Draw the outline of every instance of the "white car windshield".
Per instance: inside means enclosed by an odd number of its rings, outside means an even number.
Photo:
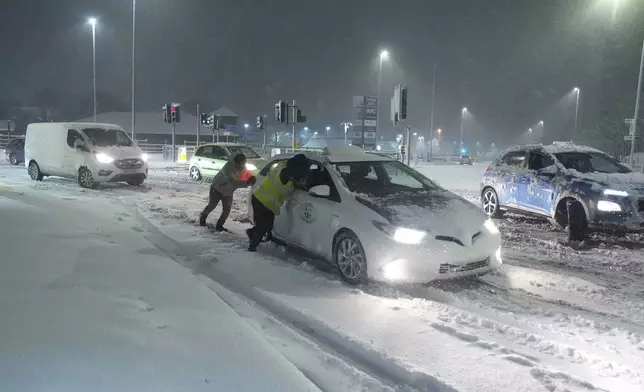
[[[228,146],[227,148],[232,156],[235,156],[241,153],[245,155],[247,159],[255,159],[260,158],[260,155],[258,154],[253,150],[249,147],[245,146]]]
[[[591,173],[595,172],[612,174],[613,173],[631,173],[630,169],[623,165],[613,158],[605,154],[589,152],[567,152],[563,153],[557,153],[553,155],[560,161],[562,165],[568,169],[573,169],[582,173]]]
[[[84,128],[82,131],[90,140],[94,146],[100,147],[115,146],[131,146],[133,145],[132,141],[126,133],[119,129],[91,128]]]
[[[401,163],[396,161],[383,161],[379,162],[355,162],[335,163],[335,167],[348,188],[351,192],[361,193],[376,196],[384,196],[404,192],[444,191],[439,185],[425,177],[416,171]]]

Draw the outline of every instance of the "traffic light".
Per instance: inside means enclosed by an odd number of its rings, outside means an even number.
[[[281,100],[275,104],[275,116],[276,122],[281,123],[288,123],[288,106],[286,102]]]
[[[180,104],[178,103],[172,103],[171,108],[171,122],[174,123],[179,123],[180,121]]]
[[[296,114],[296,123],[305,123],[307,120],[306,116],[302,115],[302,111],[299,109],[297,109]]]
[[[171,105],[166,104],[162,106],[163,121],[166,123],[171,123],[171,117],[172,119],[171,110]]]
[[[257,128],[261,130],[265,129],[265,117],[263,116],[258,116],[257,119]]]
[[[406,86],[402,86],[400,92],[400,98],[399,115],[399,119],[403,120],[407,119],[407,98],[408,96],[407,91],[408,91]]]
[[[203,125],[208,126],[209,122],[209,117],[210,117],[208,113],[201,113],[200,116],[200,124]]]

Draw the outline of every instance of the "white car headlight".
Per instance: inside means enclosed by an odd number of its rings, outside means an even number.
[[[617,203],[612,201],[603,200],[599,200],[597,204],[597,207],[599,211],[608,212],[621,212],[622,210],[621,206]]]
[[[605,189],[603,192],[604,195],[617,196],[623,197],[627,197],[628,196],[628,192],[620,190],[610,189]]]
[[[499,234],[500,232],[497,226],[493,221],[492,219],[487,219],[484,223],[483,225],[486,230],[491,234]]]
[[[108,164],[113,162],[114,160],[113,158],[103,153],[97,153],[96,155],[96,159],[99,163]]]
[[[427,233],[423,231],[413,230],[415,229],[401,228],[396,228],[395,232],[393,237],[395,241],[400,243],[413,245],[418,244],[423,240]]]
[[[246,163],[246,169],[250,171],[256,171],[257,169],[257,168],[254,164],[250,163]]]
[[[148,162],[148,154],[144,153],[141,156],[142,161],[147,162]]]
[[[427,232],[413,229],[405,228],[397,228],[382,222],[374,220],[372,221],[373,225],[384,233],[389,236],[397,242],[404,244],[413,245],[419,244],[427,234]]]

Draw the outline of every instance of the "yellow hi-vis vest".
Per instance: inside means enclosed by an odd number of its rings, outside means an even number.
[[[268,174],[260,183],[258,187],[253,194],[257,200],[261,202],[266,207],[272,211],[275,215],[279,215],[281,206],[294,188],[293,182],[290,180],[285,184],[283,184],[280,178],[280,173],[286,166],[286,162],[280,162],[277,166],[270,170]]]

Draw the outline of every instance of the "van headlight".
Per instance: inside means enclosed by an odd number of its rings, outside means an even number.
[[[404,244],[411,245],[415,245],[421,243],[424,238],[427,234],[427,232],[408,228],[394,227],[390,225],[374,220],[372,221],[373,225],[384,233],[391,237],[395,241]]]
[[[491,234],[496,235],[494,234],[499,234],[500,232],[497,226],[493,221],[492,219],[488,219],[484,222],[483,226],[488,233]]]
[[[111,157],[103,153],[97,153],[96,155],[96,159],[99,163],[108,164],[112,163],[115,160]]]
[[[144,153],[141,156],[141,160],[144,162],[148,162],[148,154]]]

